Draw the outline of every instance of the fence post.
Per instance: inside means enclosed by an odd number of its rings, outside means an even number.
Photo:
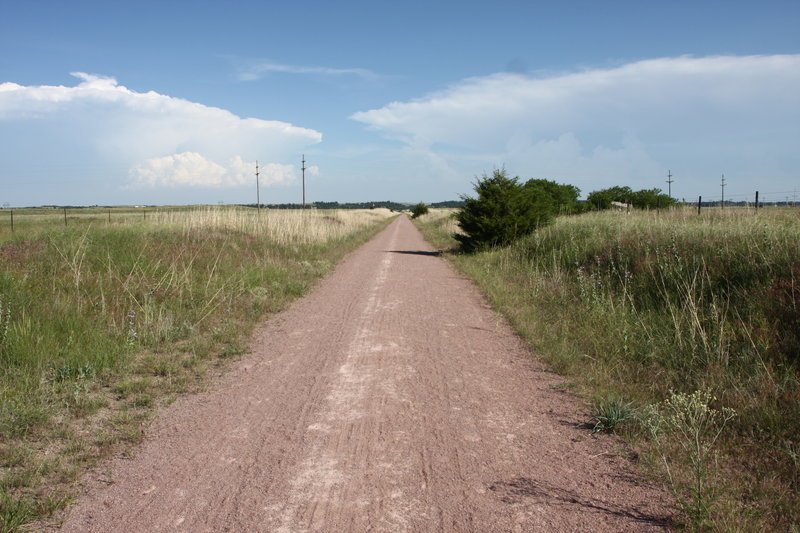
[[[700,214],[701,210],[702,196],[699,196],[698,199],[698,215]]]
[[[67,225],[67,210],[68,209],[64,208],[64,222],[65,228]]]
[[[111,211],[112,210],[108,209],[108,222],[110,225],[111,221]]]
[[[11,221],[11,231],[13,234],[14,230],[14,223],[13,210],[10,211]]]
[[[758,210],[759,206],[759,191],[756,191],[755,194],[755,207],[756,211]]]

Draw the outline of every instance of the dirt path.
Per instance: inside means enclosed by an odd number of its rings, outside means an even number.
[[[534,362],[518,339],[485,303],[471,284],[435,255],[408,219],[402,216],[377,237],[349,257],[309,295],[261,327],[252,341],[252,351],[208,392],[179,400],[158,417],[133,459],[117,458],[106,469],[113,477],[110,483],[96,480],[68,516],[63,532],[361,532],[664,531],[662,494],[637,480],[612,437],[593,438],[575,425],[586,419],[571,397],[555,389],[561,381]]]

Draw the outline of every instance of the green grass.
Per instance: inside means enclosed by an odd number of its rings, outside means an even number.
[[[183,392],[200,389],[207,369],[221,366],[244,353],[249,332],[265,315],[279,311],[330,270],[341,257],[384,227],[388,218],[368,211],[361,215],[326,212],[287,215],[293,225],[280,229],[281,212],[257,219],[254,210],[220,210],[234,216],[238,229],[216,224],[218,219],[187,211],[202,228],[174,223],[158,223],[153,219],[108,222],[97,214],[83,213],[80,222],[63,227],[63,218],[34,214],[15,216],[15,230],[0,228],[0,532],[15,531],[30,520],[41,519],[67,503],[77,477],[100,458],[138,441],[151,414]],[[315,242],[292,241],[305,224],[315,224]]]
[[[693,512],[685,513],[688,526],[703,531],[800,530],[798,459],[800,438],[800,217],[795,209],[736,210],[728,209],[698,216],[691,211],[589,214],[558,219],[555,224],[507,247],[473,255],[450,254],[454,262],[475,281],[541,357],[557,371],[569,376],[589,402],[601,406],[606,398],[614,398],[635,412],[705,390],[715,399],[707,406],[710,414],[732,409],[737,415],[723,424],[708,460],[699,463],[676,430],[656,444],[643,430],[623,432],[642,449],[646,464],[674,490],[678,501],[692,501]],[[448,219],[422,216],[420,225],[436,247],[450,249],[455,243],[441,227]],[[698,501],[697,494],[714,494],[705,501]],[[703,491],[695,489],[700,476]]]

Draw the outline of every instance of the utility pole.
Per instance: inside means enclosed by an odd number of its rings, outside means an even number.
[[[721,185],[722,196],[721,207],[724,208],[724,197],[725,179],[724,174],[722,174]]]
[[[304,153],[302,156],[301,171],[302,169],[302,202],[303,208],[304,210],[306,206],[305,189],[305,171],[306,169],[305,164],[306,162],[304,158]]]
[[[668,184],[668,194],[671,199],[671,184],[675,181],[673,180],[672,179],[671,170],[668,170],[668,180],[666,181]]]
[[[256,161],[256,173],[255,171],[257,186],[257,206],[256,206],[259,213],[260,215],[260,196],[259,175],[259,170],[258,161]]]

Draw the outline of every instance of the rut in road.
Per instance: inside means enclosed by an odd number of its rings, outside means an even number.
[[[63,525],[63,532],[305,532],[664,531],[667,527],[664,494],[637,478],[614,438],[593,438],[577,424],[586,418],[569,395],[557,390],[561,380],[541,367],[503,321],[485,303],[472,284],[436,255],[404,215],[341,263],[332,274],[305,297],[261,326],[252,339],[251,352],[207,392],[180,399],[160,414],[132,458],[117,458],[99,472],[111,471],[112,480],[92,482]]]

